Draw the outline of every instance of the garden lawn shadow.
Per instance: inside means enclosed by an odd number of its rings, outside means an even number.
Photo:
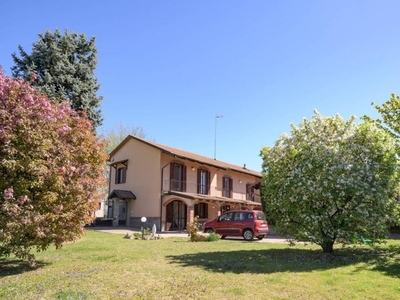
[[[36,270],[45,266],[49,264],[50,263],[45,263],[41,261],[36,261],[36,266],[34,267],[30,267],[27,261],[20,260],[14,259],[16,260],[11,260],[3,258],[1,258],[0,261],[0,278],[8,276],[21,274],[27,272]]]
[[[324,253],[319,249],[279,249],[249,250],[214,252],[205,252],[181,255],[173,255],[167,256],[171,263],[177,264],[181,266],[196,266],[212,272],[229,273],[229,272],[238,274],[243,273],[262,274],[266,274],[282,272],[309,272],[319,270],[324,270],[338,268],[344,266],[360,264],[356,270],[361,271],[367,268],[381,272],[385,275],[400,278],[400,246],[391,246],[387,248],[372,247],[366,248],[350,248],[336,249],[333,255]]]

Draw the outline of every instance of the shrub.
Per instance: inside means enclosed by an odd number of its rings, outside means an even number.
[[[215,233],[210,233],[208,237],[208,241],[212,242],[213,241],[217,241],[221,239],[220,235],[219,235]]]
[[[0,68],[0,222],[0,257],[13,254],[20,259],[27,259],[32,266],[35,260],[31,250],[44,251],[52,244],[59,249],[65,242],[77,240],[84,232],[82,224],[91,224],[94,219],[94,213],[103,197],[99,187],[103,186],[104,178],[104,167],[107,157],[102,151],[102,145],[85,113],[73,111],[68,103],[54,103],[21,79],[14,79],[6,77]]]
[[[199,236],[198,231],[199,230],[198,226],[198,216],[196,216],[192,222],[187,222],[187,224],[186,229],[188,233],[188,236],[190,236],[191,241],[195,241],[198,237]]]

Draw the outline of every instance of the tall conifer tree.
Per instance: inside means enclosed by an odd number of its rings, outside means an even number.
[[[100,108],[102,97],[96,95],[100,87],[94,73],[97,63],[97,50],[94,36],[88,41],[84,34],[71,33],[66,29],[64,35],[57,29],[54,33],[47,31],[43,34],[38,34],[39,40],[32,45],[32,53],[28,54],[21,46],[18,47],[19,51],[19,56],[15,53],[12,54],[15,65],[11,68],[13,77],[21,77],[30,82],[31,85],[47,95],[51,99],[55,101],[68,101],[73,109],[77,111],[84,111],[93,123],[94,128],[102,124],[102,116]]]

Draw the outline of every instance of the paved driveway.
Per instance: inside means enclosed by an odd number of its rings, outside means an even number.
[[[118,234],[122,235],[135,233],[140,232],[140,229],[137,229],[129,227],[99,227],[93,226],[95,227],[86,227],[87,230],[91,230],[103,232],[107,233]],[[159,232],[155,233],[158,234],[164,238],[174,237],[185,238],[189,239],[187,232],[183,231],[168,231],[164,232]],[[287,243],[285,238],[281,238],[273,234],[272,235],[268,235],[261,241],[256,239],[252,242],[276,243]],[[224,240],[239,241],[244,241],[244,239],[240,237],[228,237]]]

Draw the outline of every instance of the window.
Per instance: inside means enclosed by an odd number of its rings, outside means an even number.
[[[246,186],[246,200],[252,200],[251,197],[251,188],[249,183],[247,183]]]
[[[197,192],[199,194],[209,195],[210,185],[210,173],[208,170],[202,169],[198,169],[197,178],[197,187],[198,185]]]
[[[222,214],[228,211],[230,211],[230,205],[224,205],[222,206],[221,207],[221,212]]]
[[[247,183],[246,186],[246,199],[249,200],[254,201],[254,197],[255,189],[253,184]]]
[[[186,166],[182,164],[178,163],[171,163],[170,168],[170,189],[174,191],[180,191],[185,192],[186,190]]]
[[[205,203],[194,204],[194,214],[195,216],[199,216],[199,218],[208,218],[208,205],[209,204]]]
[[[233,213],[228,213],[224,214],[219,217],[219,221],[221,222],[230,221],[233,219]]]
[[[167,231],[171,230],[184,229],[187,223],[187,218],[186,211],[187,213],[187,208],[186,204],[181,201],[177,200],[175,200],[168,204],[166,208],[166,223]]]
[[[230,178],[226,176],[225,176],[222,178],[223,182],[223,188],[222,195],[223,197],[232,198],[232,192],[233,180]]]
[[[248,219],[252,219],[252,214],[247,213],[243,212],[239,212],[235,213],[235,215],[234,220],[237,221],[243,221]],[[251,215],[251,218],[248,216]]]
[[[118,184],[125,183],[126,181],[126,167],[119,167],[121,168],[117,168],[116,171],[115,183]]]
[[[259,211],[257,213],[257,220],[265,220],[265,216],[263,212]]]

